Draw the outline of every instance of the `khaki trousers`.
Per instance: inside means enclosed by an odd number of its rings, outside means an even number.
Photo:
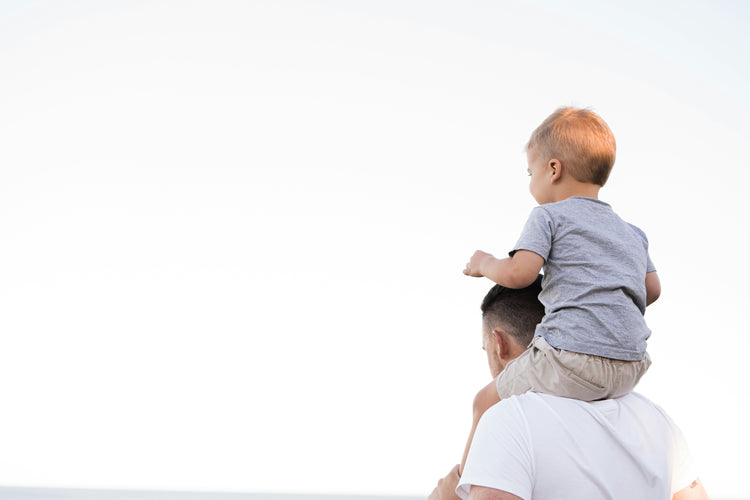
[[[501,399],[527,392],[538,392],[586,401],[594,401],[619,397],[631,391],[652,363],[647,352],[642,361],[625,361],[578,353],[557,349],[551,346],[541,337],[535,337],[530,346],[523,354],[509,363],[496,379],[498,393]]]

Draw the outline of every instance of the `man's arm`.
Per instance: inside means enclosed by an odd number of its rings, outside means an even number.
[[[462,474],[471,445],[479,420],[487,409],[500,401],[495,380],[492,380],[489,384],[479,391],[476,395],[473,402],[473,414],[472,425],[458,473]]]
[[[692,483],[687,487],[679,491],[673,495],[672,500],[708,500],[708,496],[699,478],[698,478]]]
[[[513,494],[503,491],[491,488],[478,486],[471,486],[470,493],[468,499],[471,500],[523,500],[522,498]]]
[[[460,500],[460,497],[457,496],[455,492],[457,486],[460,479],[459,470],[459,465],[456,465],[444,478],[439,480],[437,485],[427,500]]]
[[[454,467],[444,478],[439,480],[437,485],[430,496],[428,500],[457,500],[459,497],[454,493],[460,478],[461,473],[466,461],[475,430],[480,418],[489,407],[500,401],[494,380],[478,392],[474,399],[473,406],[473,419],[472,426],[462,459],[461,464]]]
[[[473,255],[463,272],[467,275],[475,277],[486,277],[496,283],[509,288],[520,289],[531,285],[536,279],[544,263],[544,259],[534,252],[523,250],[517,250],[511,258],[498,259],[488,253],[478,250]]]

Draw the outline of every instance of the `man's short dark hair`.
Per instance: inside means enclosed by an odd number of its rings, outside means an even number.
[[[483,300],[481,307],[483,321],[490,331],[499,325],[523,347],[527,346],[532,340],[536,326],[541,320],[544,315],[544,306],[538,301],[538,296],[541,291],[541,283],[542,277],[540,274],[532,285],[522,289],[512,289],[497,285],[491,288]]]

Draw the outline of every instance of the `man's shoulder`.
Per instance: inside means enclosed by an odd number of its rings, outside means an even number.
[[[654,403],[642,394],[635,392],[628,393],[618,398],[589,402],[568,398],[541,393],[528,392],[517,396],[519,404],[543,404],[551,406],[581,406],[588,407],[605,408],[617,405],[640,406],[652,408],[660,410],[659,406]]]
[[[549,414],[592,415],[597,417],[611,414],[621,416],[625,413],[640,418],[661,419],[666,418],[666,414],[661,408],[646,397],[636,392],[631,392],[619,398],[590,402],[533,392],[528,392],[501,401],[493,407],[496,414],[511,415],[536,415]]]
[[[535,498],[599,498],[606,496],[600,486],[604,485],[608,491],[617,484],[632,484],[635,492],[624,492],[626,498],[665,498],[672,484],[679,488],[690,483],[697,475],[692,467],[688,450],[669,418],[660,407],[641,394],[631,393],[616,399],[588,402],[537,393],[526,393],[502,400],[485,412],[477,428],[460,485],[461,491],[468,494],[470,485],[481,485],[529,498],[533,489]]]

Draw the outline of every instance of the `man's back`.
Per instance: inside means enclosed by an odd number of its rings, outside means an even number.
[[[697,477],[686,445],[680,431],[663,411],[643,396],[633,393],[617,399],[588,403],[536,393],[528,393],[504,400],[487,411],[478,425],[459,486],[459,493],[464,499],[468,494],[470,485],[484,486],[511,493],[525,499],[631,499],[635,498],[670,499],[673,493],[689,485]]]

